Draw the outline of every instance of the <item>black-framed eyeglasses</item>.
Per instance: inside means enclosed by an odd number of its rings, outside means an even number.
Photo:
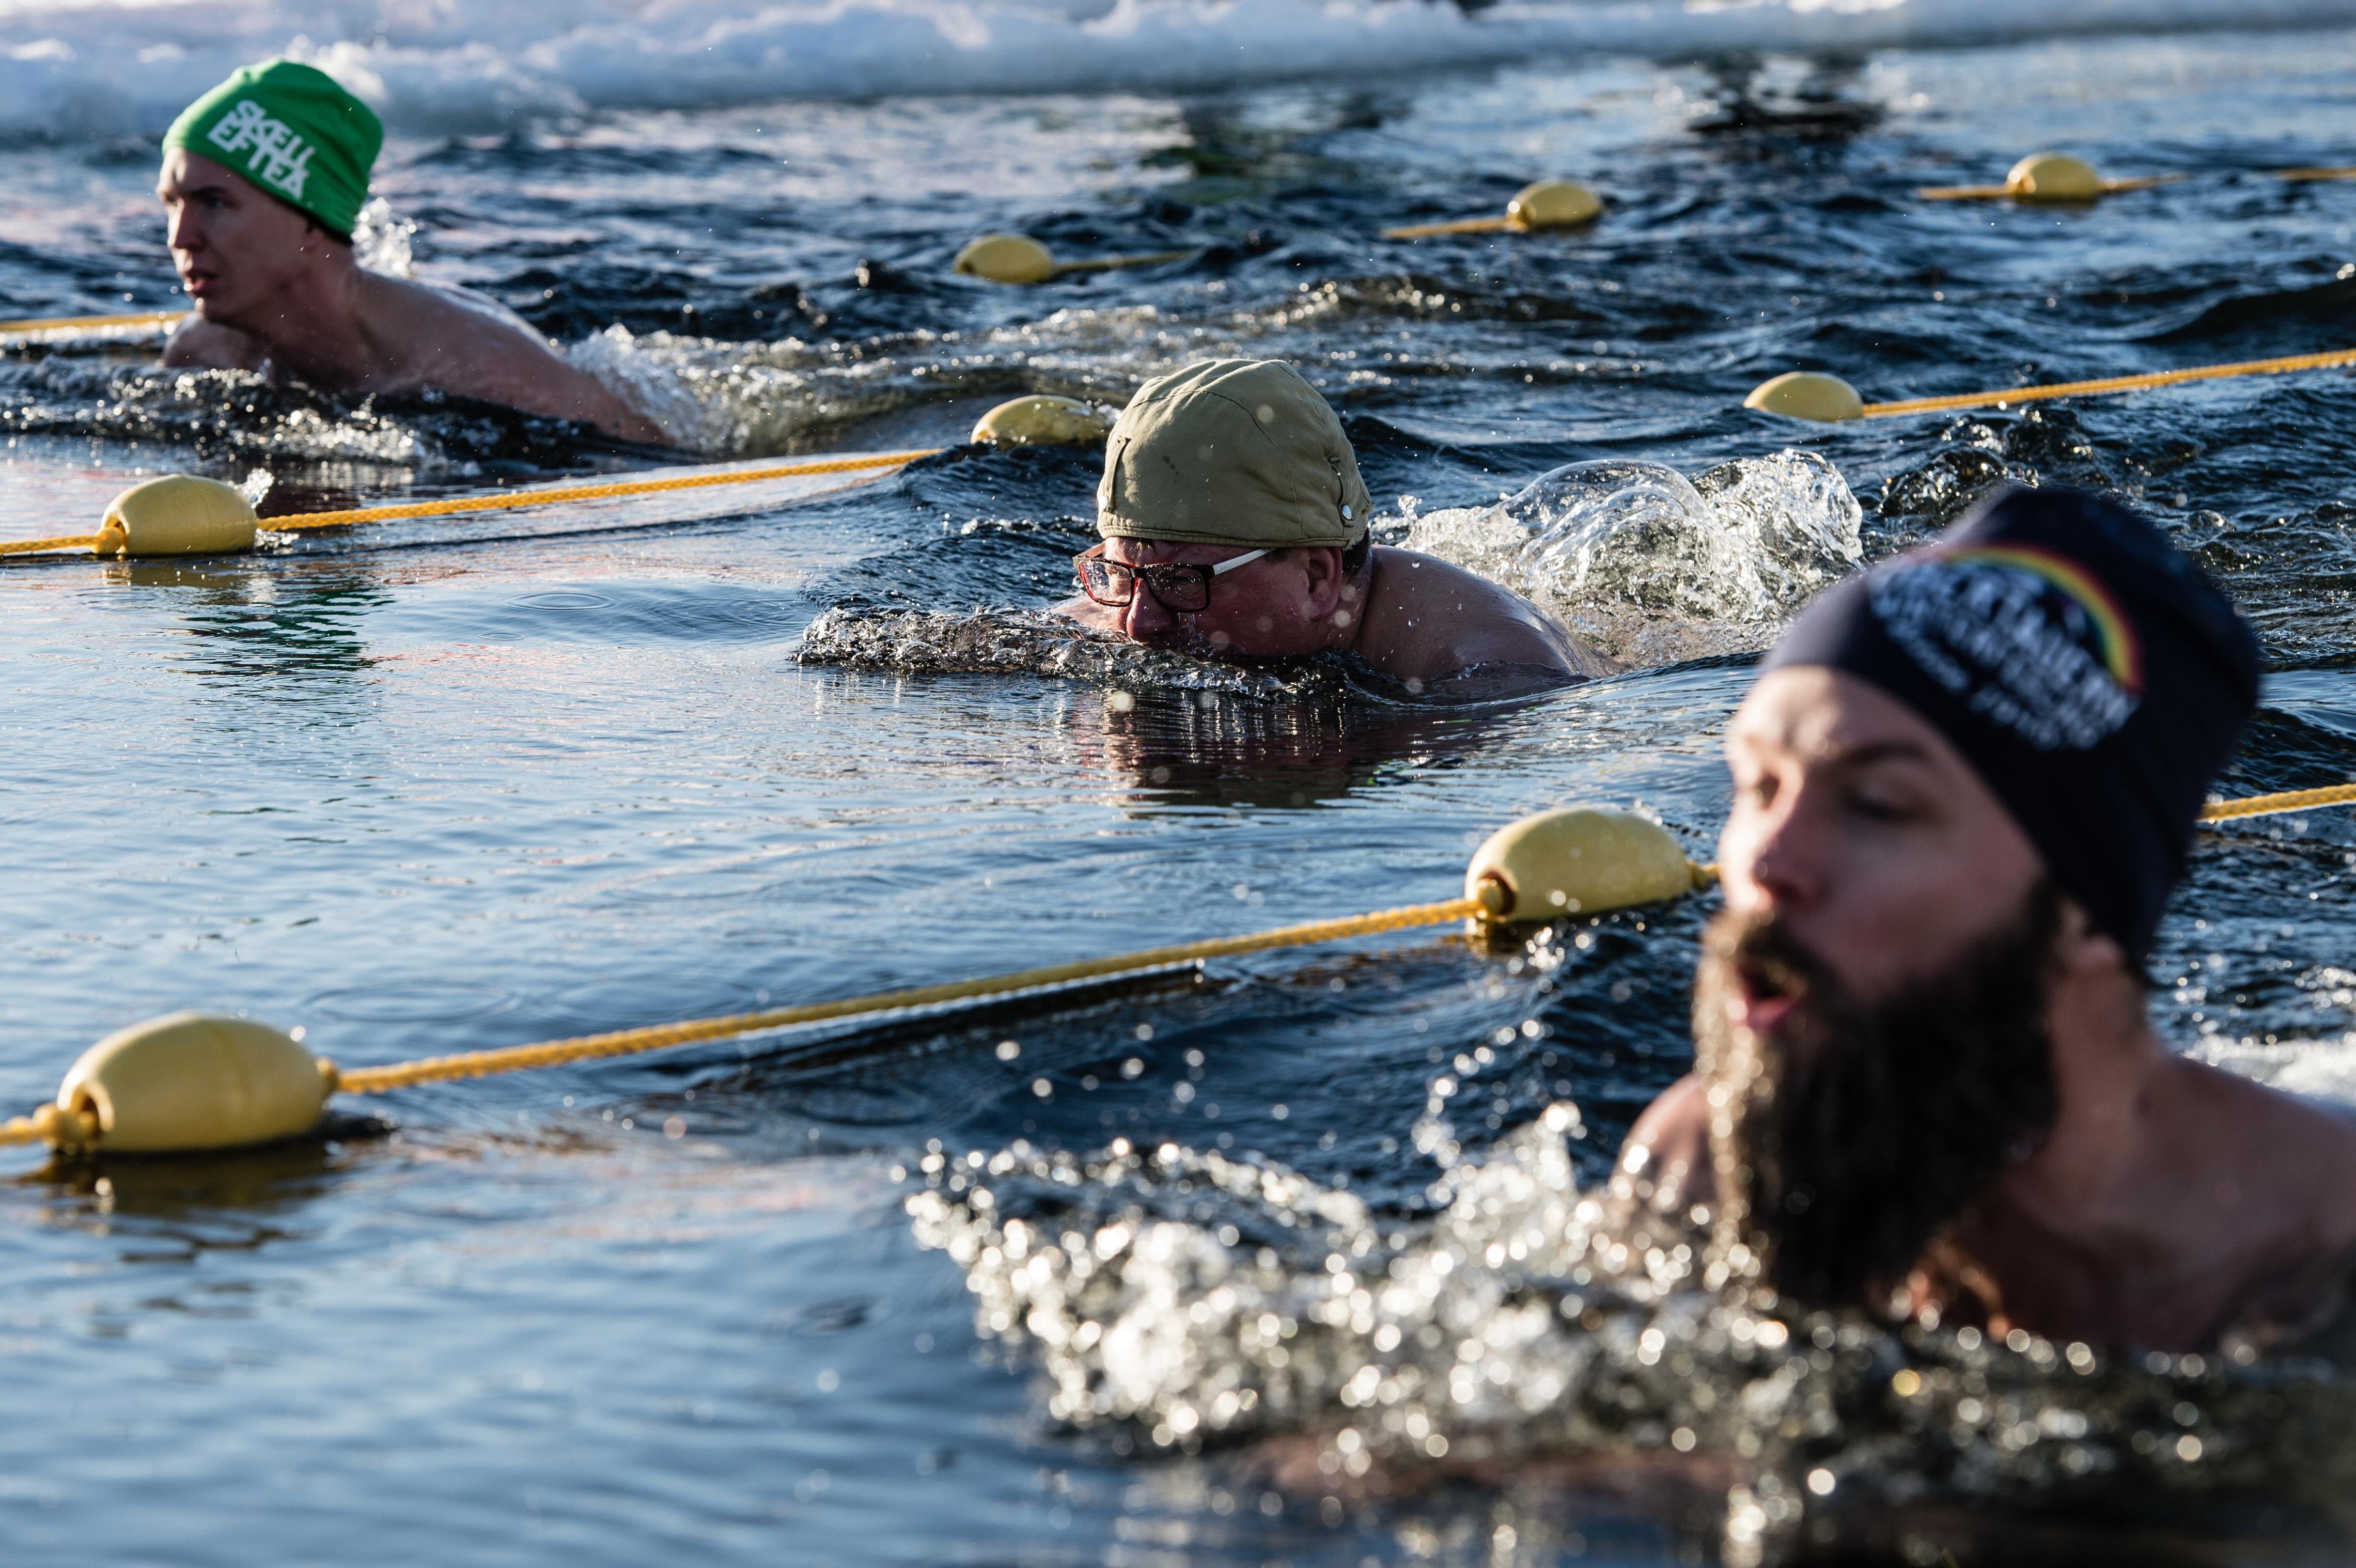
[[[1207,607],[1211,580],[1271,553],[1269,548],[1256,549],[1210,566],[1162,562],[1136,567],[1105,559],[1101,544],[1074,558],[1074,565],[1083,592],[1092,601],[1111,607],[1128,607],[1134,600],[1136,581],[1142,578],[1153,598],[1171,612],[1196,613]]]

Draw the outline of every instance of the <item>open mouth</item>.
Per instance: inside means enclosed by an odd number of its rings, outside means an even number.
[[[1734,966],[1740,997],[1740,1023],[1755,1033],[1771,1033],[1804,1004],[1807,997],[1804,978],[1789,966],[1772,958],[1748,957],[1738,959]]]

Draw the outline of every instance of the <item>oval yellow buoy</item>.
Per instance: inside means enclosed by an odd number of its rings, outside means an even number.
[[[1525,231],[1578,226],[1594,219],[1603,211],[1601,197],[1588,187],[1569,181],[1538,181],[1526,186],[1508,202],[1505,217],[1509,227]]]
[[[1822,373],[1794,371],[1779,375],[1760,385],[1745,399],[1744,407],[1779,415],[1821,422],[1836,422],[1861,418],[1863,410],[1862,399],[1855,388],[1841,379]]]
[[[1078,400],[1051,395],[1033,395],[1012,400],[989,410],[974,426],[969,439],[974,443],[1004,445],[1100,443],[1109,435],[1110,422],[1096,407]]]
[[[253,508],[241,491],[220,481],[177,474],[144,483],[123,492],[110,504],[91,547],[97,556],[143,557],[225,553],[252,549],[259,525]]]
[[[2100,175],[2086,162],[2068,155],[2048,152],[2022,157],[2008,174],[2005,190],[2018,200],[2072,203],[2095,201],[2106,193],[2106,184]]]
[[[1051,253],[1042,243],[1024,236],[1001,233],[983,236],[964,246],[953,263],[954,272],[1003,283],[1034,284],[1051,281],[1058,270]]]
[[[330,1089],[329,1071],[287,1034],[252,1020],[184,1011],[130,1026],[91,1046],[69,1070],[56,1099],[59,1109],[80,1113],[94,1125],[100,1145],[109,1153],[166,1153],[224,1148],[294,1137],[316,1129]]]
[[[1616,810],[1577,806],[1525,816],[1492,836],[1475,852],[1466,872],[1466,896],[1482,901],[1494,923],[1530,923],[1665,901],[1700,886],[1701,876],[1666,829],[1644,817]]]

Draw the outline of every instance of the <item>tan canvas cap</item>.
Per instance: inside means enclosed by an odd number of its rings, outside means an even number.
[[[1104,538],[1277,548],[1320,545],[1344,548],[1365,537],[1372,502],[1339,421],[1319,392],[1285,362],[1233,360],[1204,361],[1144,384],[1121,414],[1108,440],[1106,471],[1098,491],[1098,530]]]

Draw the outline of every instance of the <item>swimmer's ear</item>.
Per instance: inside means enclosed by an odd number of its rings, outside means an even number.
[[[1306,579],[1313,616],[1320,618],[1331,613],[1342,602],[1343,592],[1348,585],[1342,570],[1340,549],[1328,546],[1293,546],[1293,553]]]
[[[2065,894],[2059,899],[2052,957],[2056,974],[2078,978],[2110,972],[2126,972],[2130,966],[2125,951],[2116,939],[2097,926],[2081,903]]]

